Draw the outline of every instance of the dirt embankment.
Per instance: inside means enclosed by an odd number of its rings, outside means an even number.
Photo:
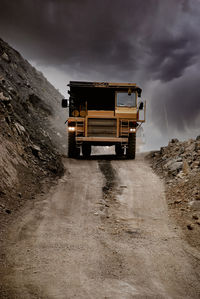
[[[58,146],[62,146],[63,139],[62,131],[58,132],[58,128],[51,125],[53,119],[56,125],[57,124],[54,112],[60,109],[60,103],[62,96],[46,79],[43,75],[30,65],[18,52],[13,49],[6,43],[0,39],[0,141],[0,218],[5,219],[15,212],[17,208],[23,204],[25,200],[32,199],[36,193],[40,190],[42,181],[47,178],[53,178],[63,173],[63,167]]]
[[[169,210],[174,218],[176,219],[177,223],[182,229],[187,240],[191,245],[200,249],[200,241],[199,237],[200,231],[200,135],[194,140],[190,140],[181,142],[176,139],[172,139],[166,147],[162,147],[159,152],[154,152],[149,156],[151,159],[153,169],[165,179],[166,185],[166,193]]]

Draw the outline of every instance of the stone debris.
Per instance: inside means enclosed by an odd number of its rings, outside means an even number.
[[[199,239],[200,231],[200,178],[200,134],[196,138],[185,141],[180,141],[177,139],[172,139],[166,147],[162,147],[159,151],[154,152],[149,155],[153,169],[165,180],[166,186],[166,197],[169,209],[171,213],[183,230],[189,243],[193,246],[200,248],[200,237]]]
[[[182,199],[178,199],[174,201],[174,204],[178,204],[182,202]]]
[[[194,225],[192,224],[188,224],[187,226],[188,230],[193,230],[194,229]]]
[[[103,231],[105,231],[105,228],[103,227],[99,227],[97,228]]]
[[[199,136],[194,140],[190,140],[181,142],[177,139],[172,139],[166,147],[162,147],[159,152],[153,152],[151,155],[153,168],[161,174],[162,173],[169,183],[173,182],[175,178],[180,180],[185,179],[192,173],[199,173],[200,169],[200,140]]]

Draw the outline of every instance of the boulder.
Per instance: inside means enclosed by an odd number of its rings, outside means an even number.
[[[168,170],[169,173],[172,173],[177,172],[174,174],[176,174],[182,169],[183,165],[182,159],[181,157],[177,157],[173,159],[171,159],[166,163],[164,164],[163,169]]]
[[[182,169],[183,163],[184,162],[173,162],[169,165],[168,170],[169,174],[171,174],[175,175]]]

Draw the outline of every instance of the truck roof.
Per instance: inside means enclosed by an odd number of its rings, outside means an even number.
[[[124,88],[139,88],[141,90],[135,83],[123,83],[105,82],[94,82],[76,81],[69,81],[71,82],[67,85],[70,87],[75,88],[77,87],[78,88],[86,87],[84,88],[95,88],[93,87],[102,88],[113,88],[117,89]]]

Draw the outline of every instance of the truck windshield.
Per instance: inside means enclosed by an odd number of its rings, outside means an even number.
[[[124,107],[135,107],[136,105],[136,95],[135,93],[131,93],[129,96],[127,92],[117,92],[117,106]]]

